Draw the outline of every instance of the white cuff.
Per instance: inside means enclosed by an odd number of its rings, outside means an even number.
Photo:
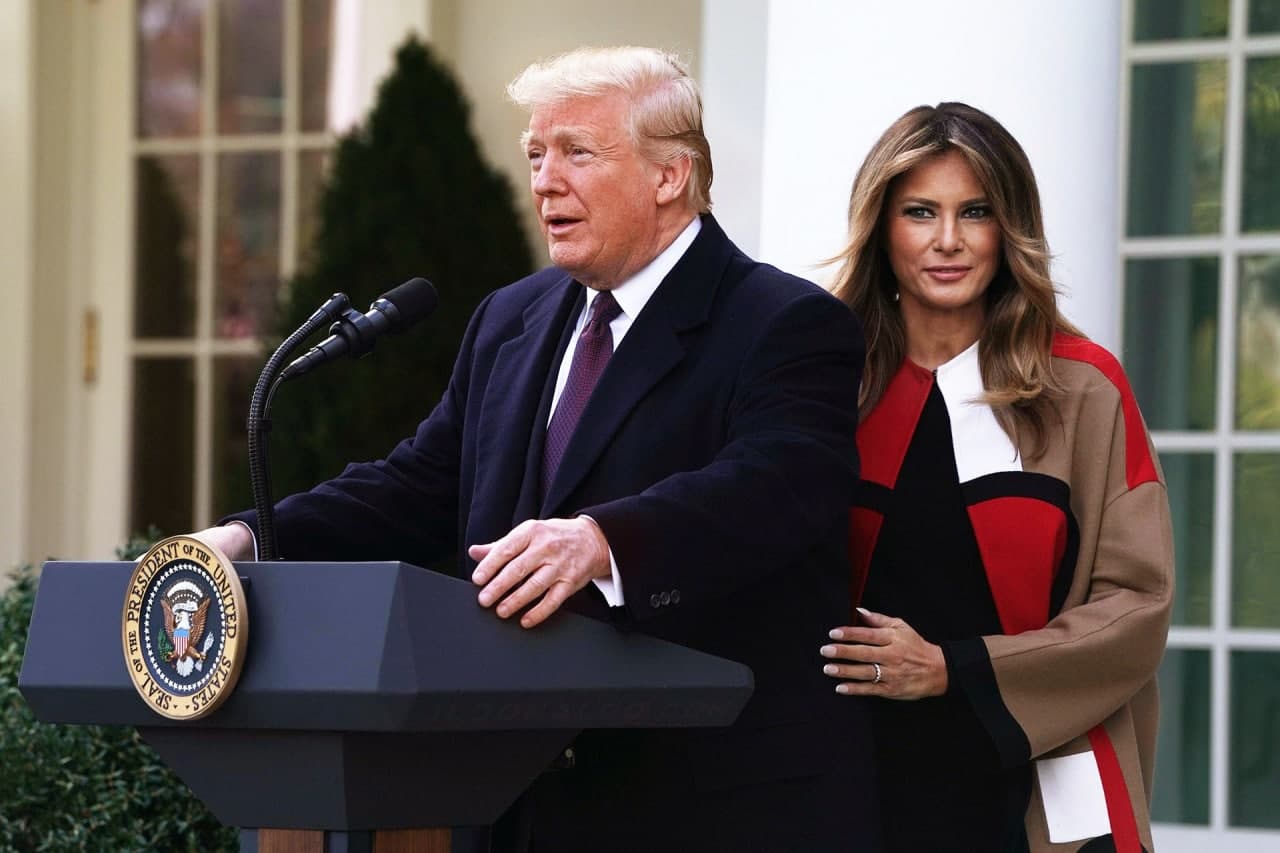
[[[245,528],[248,532],[251,538],[253,545],[253,561],[258,562],[259,560],[259,554],[258,543],[252,527],[242,521],[237,520],[233,520],[227,523],[232,524],[239,525]]]
[[[624,606],[625,602],[622,579],[611,547],[608,547],[608,553],[610,562],[611,578],[607,579],[601,578],[592,578],[592,582],[601,593],[610,607],[619,607]],[[594,519],[586,515],[580,515],[598,528],[603,536],[603,531]]]

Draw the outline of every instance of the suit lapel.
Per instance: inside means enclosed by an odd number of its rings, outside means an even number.
[[[658,382],[683,360],[688,345],[684,336],[706,322],[717,287],[734,248],[710,215],[705,215],[701,232],[682,258],[663,281],[622,340],[596,386],[569,443],[542,508],[541,517],[553,516],[596,464],[623,422]]]
[[[554,358],[575,305],[580,306],[584,289],[566,276],[524,311],[522,333],[506,342],[499,348],[486,388],[477,427],[476,488],[474,504],[505,514],[504,507],[519,515],[520,505],[527,502],[527,469],[536,444],[537,458],[541,456],[542,430],[536,422],[549,374],[554,379]],[[494,519],[495,525],[505,527],[495,535],[505,533],[511,520],[502,517]],[[527,517],[531,517],[537,506],[536,470],[533,497]]]

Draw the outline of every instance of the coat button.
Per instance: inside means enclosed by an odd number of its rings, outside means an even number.
[[[652,608],[657,608],[661,606],[661,602],[660,597],[656,592],[650,596],[649,602]]]
[[[668,591],[663,591],[659,596],[661,604],[665,606],[671,604],[671,595]]]
[[[680,591],[677,589],[673,589],[670,594],[670,600],[671,604],[675,605],[679,604],[680,600]]]

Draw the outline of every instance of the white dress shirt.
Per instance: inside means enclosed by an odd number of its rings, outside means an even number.
[[[610,324],[615,353],[629,329],[663,280],[685,253],[701,229],[701,219],[696,216],[670,245],[641,270],[610,290],[622,310]],[[586,301],[576,321],[573,335],[560,364],[548,419],[549,423],[567,383],[578,338],[587,321],[592,303],[599,292],[588,287]],[[595,578],[593,582],[611,607],[623,606],[624,602],[622,581],[614,555],[610,547],[609,551],[611,579]]]

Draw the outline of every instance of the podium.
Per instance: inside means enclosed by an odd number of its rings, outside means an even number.
[[[191,722],[171,721],[152,711],[131,684],[121,649],[122,607],[132,562],[51,562],[44,564],[18,687],[38,719],[50,723],[132,725],[223,824],[240,827],[243,851],[449,850],[450,827],[491,825],[584,729],[726,726],[732,723],[752,692],[752,672],[739,664],[563,611],[536,629],[527,630],[480,607],[471,583],[403,563],[236,563],[248,600],[250,645],[237,688],[224,705],[207,717]]]

